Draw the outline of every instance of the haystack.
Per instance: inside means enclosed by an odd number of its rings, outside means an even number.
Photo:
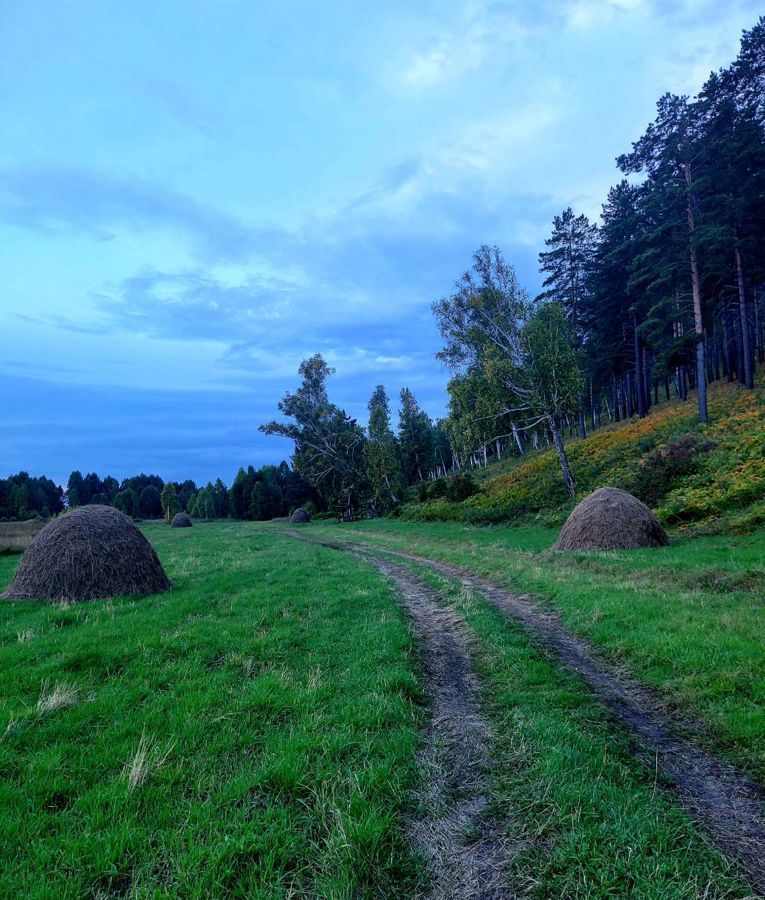
[[[306,524],[310,522],[310,515],[304,508],[297,508],[292,514],[289,521],[293,524]]]
[[[100,505],[86,505],[64,514],[47,524],[32,541],[24,553],[12,583],[2,596],[8,599],[31,599],[81,601],[125,595],[145,595],[169,590],[170,583],[150,543],[128,517],[113,507]]]
[[[193,524],[191,519],[187,513],[182,511],[176,514],[171,521],[171,527],[176,528],[181,528],[192,527]]]
[[[577,505],[562,528],[554,549],[569,550],[597,550],[628,549],[663,546],[669,543],[666,532],[648,507],[635,497],[617,488],[605,487],[595,491]]]

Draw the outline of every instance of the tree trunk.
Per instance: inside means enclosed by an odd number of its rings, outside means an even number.
[[[645,393],[645,383],[642,362],[642,357],[636,316],[633,313],[633,343],[635,363],[635,376],[637,399],[637,409],[639,417],[642,418],[647,415],[647,407]]]
[[[522,457],[524,454],[524,449],[520,437],[518,430],[514,422],[511,425],[513,435],[520,454]]]
[[[694,320],[694,328],[696,336],[696,371],[698,410],[699,423],[708,423],[708,415],[704,334],[701,301],[701,288],[696,247],[695,224],[695,217],[693,207],[693,196],[691,190],[691,173],[690,164],[685,164],[685,175],[687,190],[687,215],[689,235],[689,252],[692,288]]]
[[[586,439],[586,434],[585,421],[584,404],[582,403],[577,413],[577,431],[579,439]]]
[[[751,348],[749,333],[742,262],[739,248],[737,246],[735,252],[736,262],[738,294],[744,370],[744,383],[747,388],[753,389],[754,385]]]
[[[552,437],[561,468],[568,495],[572,500],[575,496],[575,483],[571,472],[569,460],[565,450],[564,444],[556,421],[554,416],[548,416],[548,424]]]

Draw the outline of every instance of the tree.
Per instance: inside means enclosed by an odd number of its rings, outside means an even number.
[[[223,518],[227,516],[229,511],[229,491],[219,477],[212,486],[212,493],[214,504],[215,518]]]
[[[159,490],[153,485],[146,485],[139,496],[138,505],[141,514],[150,518],[155,518],[160,516],[163,510]]]
[[[446,345],[438,356],[458,372],[476,370],[491,371],[493,379],[506,393],[505,412],[512,417],[524,416],[524,427],[532,428],[542,424],[551,432],[567,490],[573,497],[575,486],[560,430],[560,417],[577,407],[571,405],[571,389],[581,391],[582,382],[577,353],[572,346],[570,328],[564,309],[557,303],[543,303],[531,315],[528,295],[519,286],[512,267],[504,262],[498,249],[483,248],[474,256],[474,271],[482,275],[474,279],[469,272],[458,281],[456,294],[433,305]]]
[[[631,153],[620,156],[617,162],[623,172],[644,173],[648,174],[648,186],[656,205],[661,207],[668,218],[683,218],[685,222],[689,270],[693,304],[694,331],[696,336],[696,376],[699,422],[708,422],[708,415],[701,272],[699,259],[700,229],[697,219],[701,194],[708,175],[704,166],[706,160],[705,147],[700,138],[698,107],[689,102],[688,98],[667,93],[658,102],[656,120],[650,124],[644,135],[634,145]]]
[[[67,498],[67,503],[69,508],[74,508],[85,502],[84,497],[85,490],[83,476],[77,469],[71,473],[67,482],[66,494]]]
[[[369,415],[368,440],[365,446],[365,463],[370,484],[371,498],[375,508],[382,511],[389,510],[399,504],[403,486],[403,475],[395,438],[390,426],[390,414],[388,397],[383,385],[377,385],[368,403]]]
[[[163,488],[160,497],[161,507],[166,520],[170,521],[177,513],[181,511],[181,507],[175,483],[169,481]]]
[[[457,280],[453,294],[434,303],[432,308],[445,344],[437,356],[451,371],[459,371],[465,367],[480,362],[489,347],[495,347],[500,356],[516,365],[520,357],[520,330],[528,302],[528,294],[519,286],[514,268],[505,262],[499,248],[482,245],[473,256],[473,266]]]
[[[524,397],[529,410],[539,418],[550,431],[564,478],[567,491],[572,499],[575,495],[575,484],[559,426],[561,417],[575,409],[581,396],[582,380],[577,353],[572,346],[570,327],[565,311],[559,303],[546,302],[536,309],[524,327],[522,334],[523,362],[518,377],[520,387],[519,394]]]
[[[278,406],[283,415],[292,422],[273,421],[259,427],[264,434],[283,436],[294,441],[293,467],[329,503],[341,502],[349,506],[367,489],[364,462],[365,434],[355,420],[329,401],[326,385],[328,379],[334,372],[319,353],[301,363],[298,371],[303,381],[294,393],[288,392]]]
[[[589,277],[593,262],[597,239],[597,225],[591,224],[585,215],[576,216],[569,206],[561,214],[554,217],[552,234],[544,243],[549,249],[539,254],[540,271],[547,274],[540,299],[556,301],[563,307],[569,320],[575,344],[578,348],[583,342],[582,307],[587,297]]]
[[[255,469],[251,465],[245,470],[242,466],[237,472],[229,494],[229,514],[236,519],[248,519],[252,517],[252,493],[256,480]]]
[[[177,487],[178,498],[181,510],[188,510],[188,506],[190,502],[197,493],[197,487],[194,481],[188,478]]]
[[[135,491],[131,488],[127,488],[118,492],[114,499],[114,506],[126,515],[133,517],[139,515],[139,499]]]
[[[587,302],[588,287],[591,283],[590,276],[594,261],[597,236],[597,227],[589,222],[585,215],[576,216],[569,206],[559,215],[554,217],[552,235],[544,242],[549,249],[539,254],[540,271],[547,274],[540,299],[553,300],[563,307],[569,320],[573,342],[576,349],[581,349],[585,340],[583,308]],[[577,412],[577,425],[580,438],[586,437],[583,400]]]
[[[405,480],[409,485],[424,480],[432,466],[433,458],[433,426],[427,414],[421,410],[412,392],[406,387],[401,390],[398,435],[402,467]]]

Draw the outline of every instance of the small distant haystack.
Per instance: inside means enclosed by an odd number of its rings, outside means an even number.
[[[297,508],[292,514],[289,521],[293,524],[306,524],[310,522],[310,515],[304,508]]]
[[[183,528],[192,527],[193,524],[191,519],[186,512],[180,512],[174,516],[171,522],[171,527],[176,528]]]
[[[554,549],[567,550],[600,550],[627,549],[666,546],[669,542],[665,531],[650,509],[634,496],[616,488],[604,487],[595,491],[577,505],[562,528]]]
[[[93,504],[81,507],[60,516],[47,524],[31,542],[22,558],[12,583],[2,596],[8,599],[25,599],[81,601],[128,595],[140,596],[169,590],[170,583],[150,543],[128,517],[113,507]]]

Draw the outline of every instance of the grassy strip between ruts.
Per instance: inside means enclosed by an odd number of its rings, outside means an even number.
[[[529,593],[558,612],[571,630],[587,638],[609,658],[657,689],[673,705],[701,721],[708,729],[705,739],[710,747],[728,756],[765,784],[765,537],[762,531],[747,537],[716,537],[676,540],[669,548],[604,553],[574,554],[548,551],[558,532],[539,528],[485,528],[448,523],[417,523],[377,520],[340,526],[320,523],[310,526],[312,537],[343,538],[408,551],[458,564],[514,590]]]
[[[540,898],[587,898],[626,897],[650,900],[751,897],[751,891],[740,881],[720,853],[708,847],[682,809],[657,786],[654,775],[633,757],[624,735],[611,726],[607,714],[574,677],[531,646],[523,630],[473,592],[414,563],[405,564],[440,591],[474,631],[473,662],[483,682],[483,698],[496,735],[493,782],[493,806],[509,821],[510,875],[519,895]]]
[[[156,897],[407,896],[421,875],[402,840],[401,816],[414,778],[413,761],[423,714],[410,633],[389,586],[372,569],[345,555],[304,545],[252,525],[215,523],[181,531],[158,526],[146,528],[176,586],[168,595],[71,605],[0,603],[0,847],[0,896],[47,897],[113,896]],[[17,560],[0,559],[0,583],[6,583]]]

